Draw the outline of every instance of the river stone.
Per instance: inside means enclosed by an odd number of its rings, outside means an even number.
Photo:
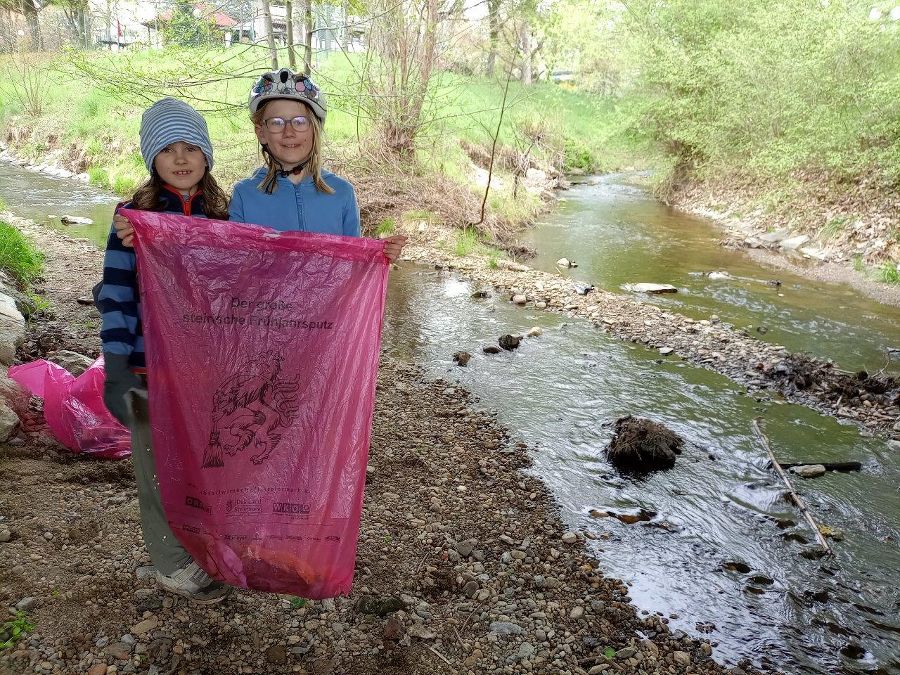
[[[523,294],[517,294],[511,297],[511,301],[516,304],[521,305],[526,304],[527,300],[527,296]]]
[[[823,261],[827,259],[828,255],[827,251],[820,249],[812,247],[801,247],[799,250],[801,254]]]
[[[457,365],[462,367],[466,367],[471,358],[471,354],[465,351],[461,351],[453,354],[453,361],[457,363]]]
[[[672,468],[675,463],[677,455],[681,453],[684,442],[682,438],[666,427],[650,420],[626,416],[617,420],[614,429],[615,435],[606,449],[607,458],[616,469],[624,473],[644,473]]]
[[[543,332],[542,328],[538,327],[533,327],[528,331],[527,336],[530,337],[534,337],[541,336]]]
[[[888,448],[893,451],[900,452],[900,440],[892,440],[887,441]]]
[[[816,464],[814,465],[805,465],[793,467],[790,470],[797,475],[804,478],[816,478],[826,474],[826,468],[820,464]]]
[[[710,280],[726,280],[732,278],[730,274],[726,271],[714,271],[707,274],[707,275]]]
[[[567,268],[571,266],[571,262],[566,258],[560,258],[556,263],[558,266]]]
[[[776,243],[781,241],[788,237],[791,231],[787,229],[780,229],[762,235],[758,238],[762,241],[768,243]]]
[[[514,350],[518,348],[520,344],[521,338],[517,336],[507,334],[500,337],[498,341],[499,346],[505,350],[510,351]]]
[[[809,236],[805,235],[799,235],[794,237],[788,238],[781,241],[780,247],[785,250],[795,250],[810,240]]]
[[[622,287],[626,290],[638,293],[656,294],[673,293],[677,293],[677,287],[668,284],[650,283],[637,283],[635,284],[626,284]]]
[[[67,215],[63,215],[60,220],[63,224],[72,225],[92,225],[94,221],[90,218]]]
[[[94,360],[89,357],[79,353],[67,350],[60,350],[48,353],[47,360],[51,361],[61,366],[77,377],[89,368],[92,364]]]

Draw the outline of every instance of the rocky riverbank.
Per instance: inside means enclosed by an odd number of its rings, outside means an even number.
[[[621,581],[605,578],[585,550],[585,540],[600,536],[592,531],[567,532],[544,483],[522,471],[529,465],[528,449],[474,405],[466,391],[443,380],[428,381],[415,366],[386,360],[381,368],[354,589],[351,597],[315,602],[240,590],[219,606],[204,609],[167,595],[136,573],[148,560],[141,542],[135,488],[129,460],[114,462],[82,460],[62,451],[41,432],[40,407],[25,399],[14,406],[27,419],[19,435],[0,448],[0,601],[12,617],[20,610],[35,629],[15,646],[0,652],[1,675],[28,673],[110,675],[114,673],[342,673],[707,673],[727,672],[711,658],[714,645],[669,630],[665,616],[638,616]],[[20,358],[45,356],[49,346],[96,353],[96,310],[79,303],[97,277],[101,254],[94,247],[34,225],[18,222],[47,253],[47,270],[41,290],[51,303],[51,313],[32,321]],[[748,666],[730,670],[736,675],[753,670]]]
[[[525,265],[471,256],[462,259],[434,246],[411,245],[406,254],[409,259],[451,270],[494,289],[512,302],[592,321],[596,327],[618,337],[659,351],[661,358],[681,358],[721,373],[745,385],[754,395],[763,396],[769,391],[876,432],[885,432],[900,439],[900,382],[891,377],[841,371],[826,361],[788,352],[785,348],[763,342],[713,317],[697,320],[668,312],[654,305],[640,301],[639,296],[628,296],[595,289],[586,289],[570,281],[563,273],[555,274],[534,270]]]
[[[813,181],[807,187],[810,192],[790,209],[775,211],[761,208],[752,199],[759,194],[758,186],[699,184],[682,186],[672,195],[671,203],[678,208],[716,222],[724,229],[723,244],[731,248],[746,249],[752,258],[770,267],[789,270],[799,275],[831,283],[846,283],[865,295],[885,304],[900,306],[900,284],[880,281],[878,272],[884,267],[895,270],[900,266],[900,197],[893,191],[861,186],[847,194],[847,186],[833,190],[825,183],[820,185]]]

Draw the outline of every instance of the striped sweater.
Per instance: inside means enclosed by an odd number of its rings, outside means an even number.
[[[133,372],[146,373],[146,367],[136,267],[135,249],[123,246],[113,226],[109,235],[104,259],[103,280],[99,291],[97,305],[102,315],[101,340],[103,353],[129,356],[128,363]],[[159,195],[163,206],[158,211],[176,213],[197,217],[205,217],[205,204],[203,196],[200,192],[186,199],[176,190],[168,187]],[[130,202],[118,206],[116,210],[130,208]]]

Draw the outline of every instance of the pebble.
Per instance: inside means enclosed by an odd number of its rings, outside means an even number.
[[[131,633],[137,635],[143,635],[157,628],[159,624],[158,618],[154,616],[146,619],[134,625],[131,629]]]
[[[691,657],[687,652],[681,651],[676,651],[672,654],[676,664],[682,667],[686,667],[690,666],[691,662]]]
[[[580,606],[575,606],[570,613],[570,618],[574,620],[581,619],[584,615],[584,611],[585,613],[584,607]]]
[[[495,621],[490,624],[489,631],[494,634],[506,636],[511,635],[519,635],[524,633],[524,629],[519,625],[515,623],[504,621]]]
[[[536,337],[540,336],[544,333],[543,332],[542,328],[538,327],[533,327],[528,331],[527,336],[530,337]]]
[[[17,610],[22,611],[29,611],[37,605],[38,601],[36,597],[31,596],[27,596],[18,601],[15,606]]]
[[[573,544],[577,542],[578,538],[576,532],[569,531],[560,536],[563,543],[569,544]]]
[[[11,531],[7,528],[0,528],[0,543],[5,543],[10,541],[12,536]]]

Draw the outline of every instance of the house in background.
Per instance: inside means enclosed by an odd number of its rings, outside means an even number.
[[[225,46],[230,46],[238,23],[236,19],[218,9],[201,3],[193,4],[193,14],[196,19],[211,22],[214,32]],[[143,22],[148,31],[148,36],[154,35],[156,42],[147,41],[154,46],[162,46],[165,41],[165,33],[174,13],[173,9],[165,9],[156,15],[148,21]]]

